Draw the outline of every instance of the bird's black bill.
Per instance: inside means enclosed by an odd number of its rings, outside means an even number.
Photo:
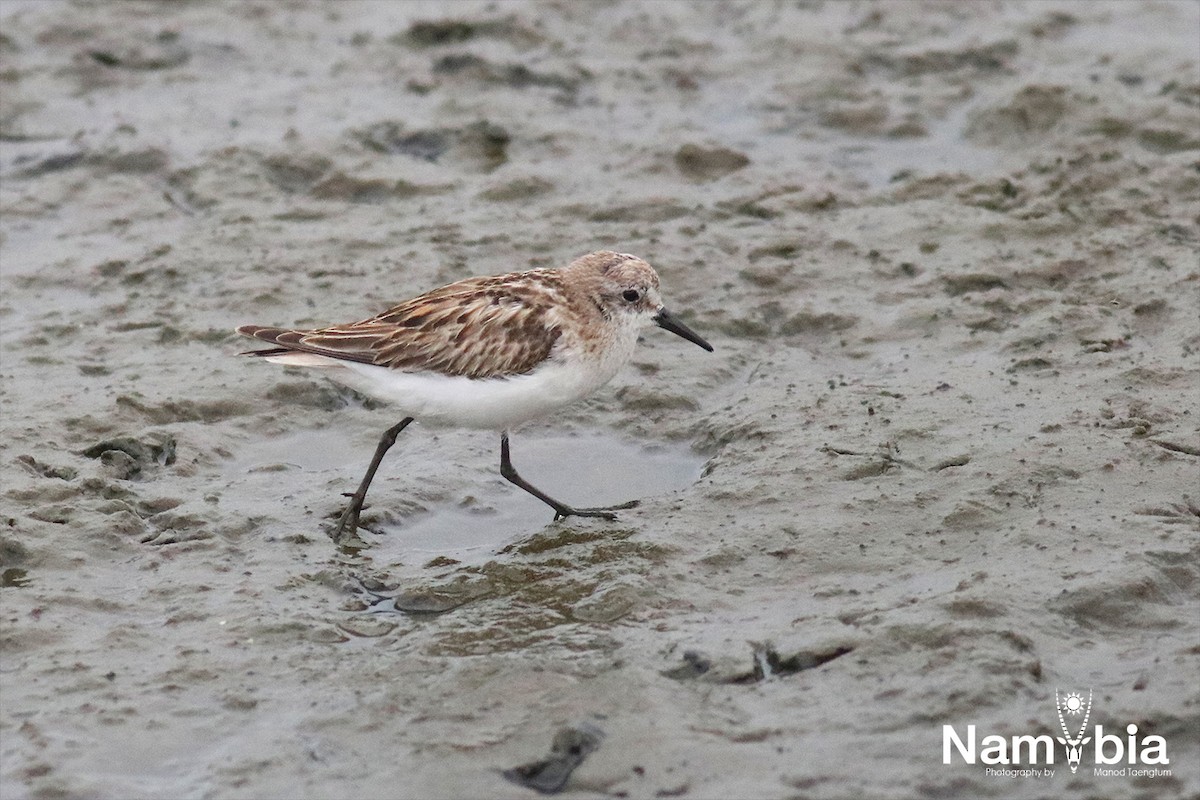
[[[676,317],[664,308],[659,310],[653,319],[658,326],[679,336],[701,347],[709,352],[713,352],[713,347]]]

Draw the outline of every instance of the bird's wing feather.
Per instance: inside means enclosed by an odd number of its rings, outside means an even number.
[[[430,372],[474,378],[494,378],[528,373],[549,357],[563,330],[551,299],[556,288],[548,273],[545,280],[529,280],[530,273],[524,273],[522,282],[513,280],[511,275],[464,280],[407,301],[375,317],[360,322],[312,330],[292,330],[254,326],[238,328],[241,333],[286,349],[413,372]],[[268,355],[278,351],[259,351]]]

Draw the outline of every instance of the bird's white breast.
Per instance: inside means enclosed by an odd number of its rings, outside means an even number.
[[[636,346],[638,327],[633,320],[622,320],[606,331],[607,339],[600,347],[586,348],[568,341],[532,372],[505,378],[474,379],[428,372],[411,372],[297,352],[268,357],[271,362],[325,369],[328,377],[373,398],[392,405],[401,413],[426,424],[502,430],[551,413],[583,398],[609,381],[630,358]]]

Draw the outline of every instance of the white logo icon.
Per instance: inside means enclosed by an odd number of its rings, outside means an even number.
[[[1092,703],[1092,689],[1088,690],[1088,698],[1085,705],[1080,692],[1067,692],[1065,699],[1060,699],[1058,690],[1056,688],[1056,707],[1060,724],[1065,737],[1057,737],[1057,741],[1066,748],[1068,766],[1074,774],[1080,765],[1082,745],[1091,741],[1091,737],[1083,737],[1090,714]],[[1064,713],[1071,719],[1083,715],[1078,730],[1073,737],[1065,717]]]

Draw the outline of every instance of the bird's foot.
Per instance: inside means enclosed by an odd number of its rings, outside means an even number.
[[[342,514],[336,527],[331,531],[330,536],[335,543],[339,544],[356,533],[360,523],[359,516],[362,509],[361,501],[354,499]]]
[[[574,516],[600,518],[612,521],[617,519],[616,511],[629,509],[638,506],[640,501],[634,500],[620,504],[606,507],[586,508],[578,508],[562,505],[554,506],[555,513],[554,522],[570,516]]]

